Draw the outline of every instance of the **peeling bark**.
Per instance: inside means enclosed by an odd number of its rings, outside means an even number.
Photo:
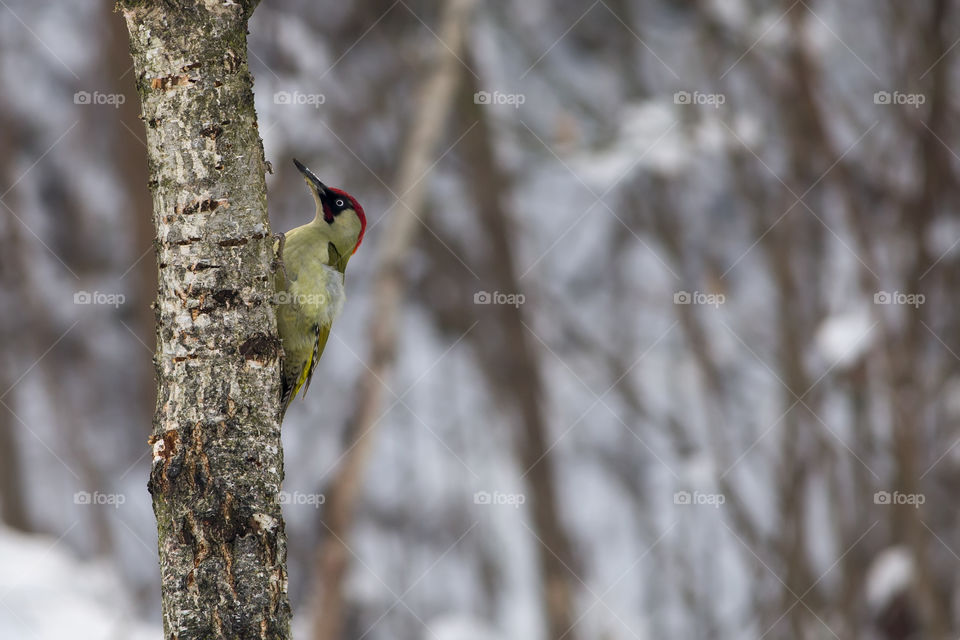
[[[286,541],[277,497],[283,473],[278,413],[280,348],[271,301],[273,290],[270,273],[273,251],[266,206],[265,167],[253,103],[252,80],[247,65],[246,29],[257,0],[232,2],[193,0],[157,3],[122,0],[119,5],[127,24],[146,130],[158,270],[156,371],[158,395],[151,439],[153,462],[149,485],[158,526],[164,632],[168,640],[223,638],[289,638],[290,611],[287,594]]]

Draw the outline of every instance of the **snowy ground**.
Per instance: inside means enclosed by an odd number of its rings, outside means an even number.
[[[132,614],[133,606],[129,591],[109,562],[79,561],[61,541],[52,537],[20,534],[5,528],[0,528],[0,612],[0,638],[31,640],[62,640],[67,637],[76,640],[156,640],[161,637],[161,630],[144,624]],[[156,560],[151,557],[144,560],[151,563]]]

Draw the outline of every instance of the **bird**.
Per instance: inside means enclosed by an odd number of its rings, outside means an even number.
[[[313,172],[297,160],[292,160],[302,175],[315,201],[316,213],[312,221],[282,234],[277,247],[280,268],[274,271],[276,314],[279,335],[284,353],[281,376],[280,420],[282,421],[293,398],[302,390],[304,395],[309,387],[314,371],[323,352],[333,323],[342,310],[345,300],[344,275],[349,260],[362,243],[366,227],[365,212],[355,198],[341,189],[326,186]]]

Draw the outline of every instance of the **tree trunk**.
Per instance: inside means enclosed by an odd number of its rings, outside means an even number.
[[[315,571],[314,588],[315,617],[312,637],[316,640],[337,640],[341,636],[345,614],[343,589],[349,558],[348,539],[367,461],[371,452],[383,403],[384,381],[394,360],[404,272],[403,265],[418,226],[418,217],[422,215],[425,186],[424,178],[431,168],[432,155],[441,139],[463,68],[458,56],[462,49],[465,29],[474,0],[447,0],[441,21],[436,67],[423,84],[412,130],[401,160],[396,192],[399,203],[388,223],[373,285],[374,308],[371,321],[369,354],[364,360],[367,364],[367,372],[358,382],[358,413],[347,427],[346,440],[349,446],[330,491],[324,513],[327,536],[321,544]]]
[[[24,321],[25,313],[12,314],[7,312],[0,321],[0,341],[7,347],[0,363],[0,449],[3,453],[3,462],[0,466],[0,521],[7,526],[26,532],[32,531],[30,514],[26,497],[26,484],[22,462],[23,450],[17,436],[16,418],[11,404],[15,404],[15,399],[11,396],[13,379],[9,373],[15,370],[13,364],[20,355],[14,347],[20,344],[23,336],[27,334]],[[0,230],[0,244],[6,248],[0,255],[0,289],[4,294],[0,299],[4,304],[8,300],[21,304],[30,300],[28,278],[20,277],[24,264],[22,257],[24,244],[19,224],[12,221]],[[5,184],[13,184],[10,174],[10,159],[16,157],[16,142],[11,135],[15,125],[0,115],[0,180]],[[17,206],[10,202],[15,194],[11,194],[3,204],[12,209]]]
[[[123,184],[124,202],[137,211],[148,211],[151,205],[150,193],[144,187],[149,178],[139,118],[139,105],[135,99],[136,77],[127,57],[128,39],[123,22],[107,12],[112,10],[114,2],[107,0],[103,3],[103,20],[110,27],[102,55],[102,63],[110,77],[114,78],[112,89],[115,93],[124,95],[127,99],[115,109],[119,125],[114,132],[110,151],[113,155],[112,163]],[[157,272],[146,254],[153,248],[154,229],[150,216],[136,215],[127,239],[131,244],[126,261],[121,260],[124,270],[119,279],[132,284],[129,288],[133,298],[125,301],[133,307],[132,322],[128,328],[132,334],[147,344],[155,330],[154,316],[150,304],[157,287]],[[142,362],[132,374],[136,377],[131,415],[139,425],[142,416],[144,425],[156,399],[152,368],[148,362]],[[142,434],[138,431],[128,436],[138,444],[142,442]]]
[[[520,305],[501,304],[484,309],[492,315],[499,328],[484,333],[489,343],[483,346],[485,358],[494,365],[486,368],[499,398],[513,405],[518,415],[516,452],[523,479],[527,482],[531,496],[532,529],[525,525],[535,538],[535,546],[542,584],[542,601],[548,640],[575,640],[579,635],[575,610],[575,586],[580,580],[566,527],[560,516],[556,478],[555,456],[543,406],[547,400],[544,386],[542,365],[529,324],[532,320]],[[476,129],[464,142],[464,159],[472,171],[467,186],[477,204],[477,218],[486,240],[488,262],[483,279],[497,291],[512,294],[521,294],[521,285],[510,231],[518,226],[506,209],[512,182],[497,162],[492,131],[488,119],[489,107],[473,103],[466,117],[476,122]],[[468,104],[481,87],[476,79],[471,78],[461,97],[462,103]]]
[[[258,132],[247,60],[246,29],[256,1],[183,0],[155,3],[121,0],[120,4],[128,29],[146,130],[158,265],[156,370],[159,384],[152,436],[153,461],[149,485],[158,526],[164,630],[166,639],[289,639],[290,611],[287,594],[286,541],[277,495],[283,474],[279,416],[280,346],[271,302],[273,245],[267,216],[263,150]]]

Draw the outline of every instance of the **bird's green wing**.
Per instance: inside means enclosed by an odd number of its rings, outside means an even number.
[[[337,249],[333,242],[328,242],[328,264],[339,271],[340,273],[344,273],[348,261],[350,256],[342,256]]]
[[[329,336],[330,328],[329,326],[325,328],[317,324],[316,331],[316,340],[313,352],[310,361],[306,367],[304,372],[305,378],[303,392],[304,395],[309,387],[313,373],[319,360]]]
[[[330,329],[315,324],[314,328],[316,337],[312,354],[301,371],[293,378],[283,378],[281,403],[283,415],[294,397],[302,390],[301,396],[305,395],[310,385],[313,373],[325,347],[329,334]]]

